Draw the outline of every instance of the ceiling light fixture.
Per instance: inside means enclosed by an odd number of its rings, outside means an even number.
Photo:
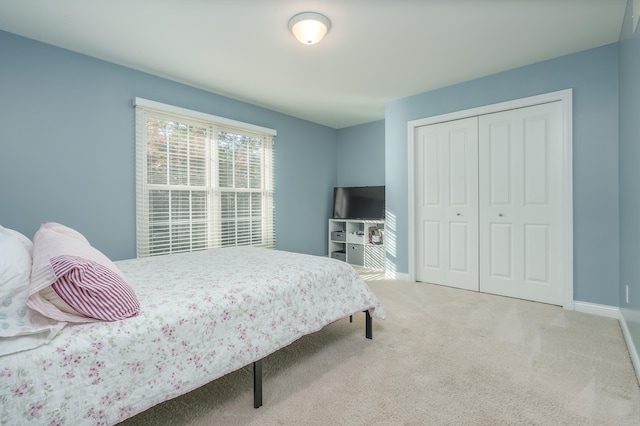
[[[303,12],[292,17],[289,22],[289,29],[300,42],[304,44],[314,44],[320,41],[324,37],[331,27],[331,23],[327,17],[318,13],[312,12]]]

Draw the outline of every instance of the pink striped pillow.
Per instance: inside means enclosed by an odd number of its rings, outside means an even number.
[[[139,304],[135,294],[124,278],[107,267],[90,260],[75,256],[61,255],[51,259],[51,265],[55,274],[59,278],[51,286],[57,295],[76,311],[87,317],[110,321],[126,318],[137,315],[139,311]]]
[[[105,255],[90,245],[86,239],[77,231],[52,222],[45,222],[34,236],[33,264],[27,304],[44,315],[60,321],[79,322],[89,322],[98,320],[113,321],[137,315],[140,310],[138,299],[122,273]]]

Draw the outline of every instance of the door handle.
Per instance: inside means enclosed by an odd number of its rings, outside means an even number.
[[[499,217],[503,217],[503,214],[501,213],[499,213]]]

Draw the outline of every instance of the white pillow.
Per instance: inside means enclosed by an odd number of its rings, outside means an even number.
[[[29,238],[17,231],[0,226],[0,231],[13,237],[17,239],[27,250],[32,257],[33,251],[33,243]]]
[[[30,274],[32,263],[31,253],[32,243],[28,238],[14,230],[0,227],[0,356],[31,349],[47,343],[64,327],[65,323],[57,322],[43,316],[29,308],[26,304],[30,282]]]

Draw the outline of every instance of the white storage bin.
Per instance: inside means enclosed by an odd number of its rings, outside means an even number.
[[[347,238],[347,242],[349,243],[356,244],[366,244],[367,242],[367,236],[362,234],[350,233]]]

